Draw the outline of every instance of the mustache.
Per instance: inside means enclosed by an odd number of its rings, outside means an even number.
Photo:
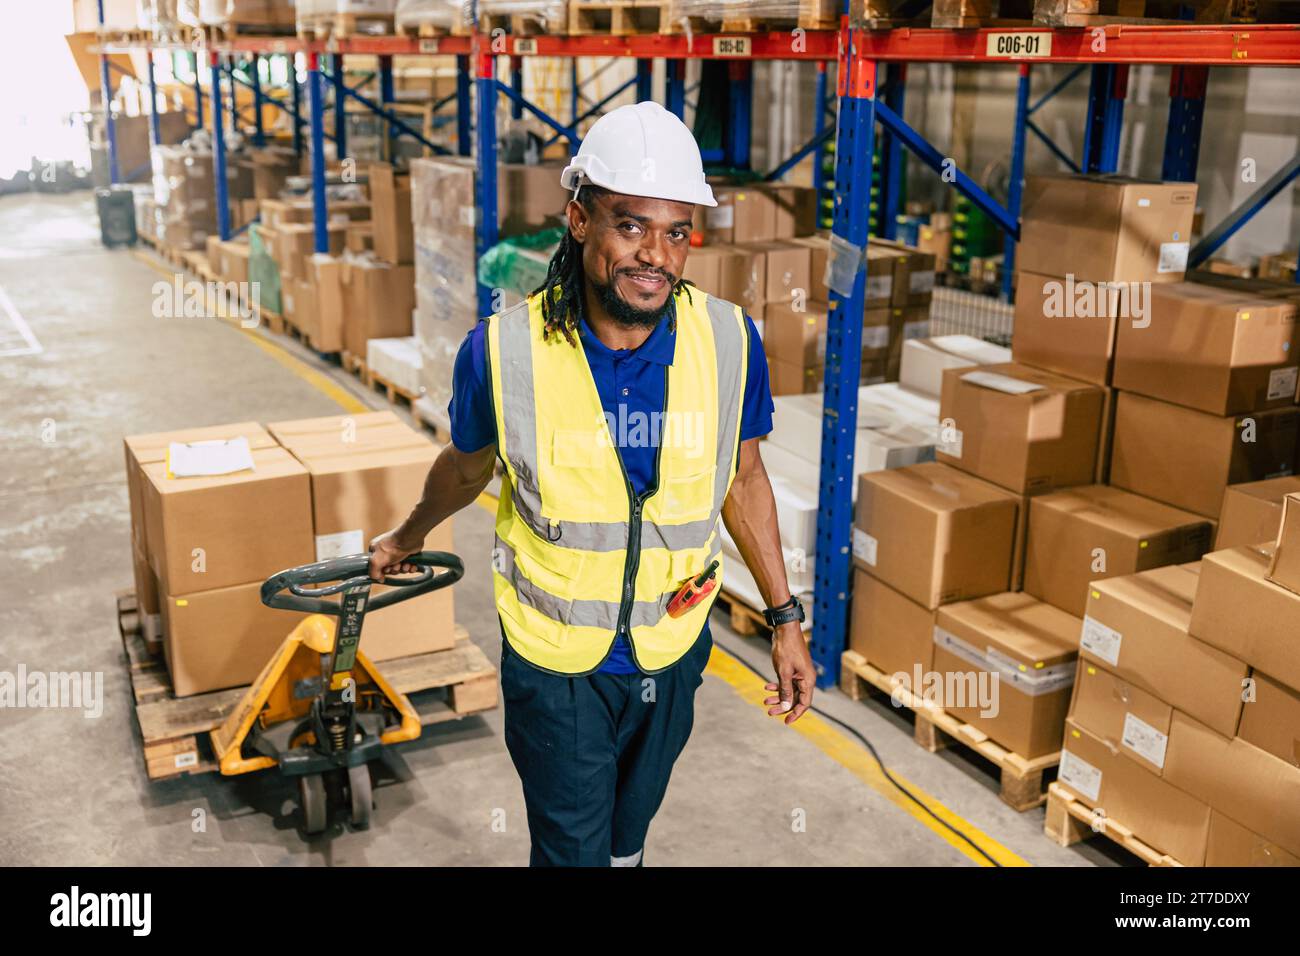
[[[664,269],[656,267],[649,267],[645,268],[625,268],[617,270],[615,274],[622,275],[645,274],[653,274],[661,276],[670,284],[674,284],[678,281],[679,277]]]

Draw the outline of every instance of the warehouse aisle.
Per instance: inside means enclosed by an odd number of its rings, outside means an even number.
[[[126,434],[253,419],[261,421],[332,414],[340,388],[378,408],[382,400],[288,341],[210,319],[153,317],[153,284],[171,281],[171,269],[146,250],[108,252],[100,247],[91,198],[79,196],[0,198],[0,434],[7,464],[0,471],[0,577],[9,589],[0,608],[0,671],[89,671],[102,675],[104,705],[99,718],[68,710],[0,710],[0,864],[521,864],[527,859],[527,834],[519,785],[502,742],[500,712],[433,728],[425,740],[406,748],[376,790],[378,827],[307,843],[296,833],[291,789],[269,774],[228,780],[211,775],[154,785],[143,774],[112,596],[131,581],[128,510],[121,441]],[[716,654],[698,698],[696,728],[649,839],[649,865],[974,865],[981,857],[886,783],[862,745],[826,720],[807,718],[794,730],[764,716],[761,684],[736,659],[764,668],[764,646],[731,634],[722,615],[715,615]],[[958,749],[932,757],[913,744],[907,717],[880,704],[855,704],[835,691],[822,694],[817,703],[870,738],[893,773],[942,804],[949,819],[1001,862],[1052,865],[1109,864],[1104,847],[1058,849],[1041,835],[1042,809],[1019,815],[1000,802],[992,769]],[[494,661],[500,654],[488,570],[492,521],[485,509],[473,508],[456,520],[456,542],[468,572],[456,590],[457,618]]]

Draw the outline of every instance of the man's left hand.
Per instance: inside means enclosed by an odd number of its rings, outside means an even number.
[[[801,717],[811,706],[816,678],[816,671],[799,623],[791,622],[775,629],[772,642],[772,659],[777,681],[765,684],[766,690],[779,692],[777,696],[766,698],[764,703],[769,706],[768,715],[788,714],[784,722],[789,725]]]

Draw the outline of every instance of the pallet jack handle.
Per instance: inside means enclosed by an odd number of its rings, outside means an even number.
[[[369,574],[370,555],[366,553],[346,556],[284,570],[268,578],[261,587],[261,602],[272,608],[340,616],[343,602],[323,599],[356,587],[372,584]],[[454,584],[464,575],[463,564],[457,555],[446,552],[422,551],[405,558],[403,562],[425,568],[419,577],[385,577],[383,583],[395,588],[368,599],[366,612],[376,611]]]

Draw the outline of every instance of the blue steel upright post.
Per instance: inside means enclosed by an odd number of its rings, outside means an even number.
[[[750,164],[750,149],[752,122],[752,64],[745,59],[728,63],[729,85],[729,117],[724,136],[724,161],[729,165],[739,168],[748,168]]]
[[[860,31],[850,28],[839,58],[839,117],[837,135],[832,258],[838,263],[837,304],[829,315],[824,373],[824,393],[815,566],[815,595],[811,651],[818,673],[818,686],[825,687],[837,683],[845,640],[850,587],[852,502],[858,390],[861,368],[862,317],[864,313],[869,212],[874,136],[877,63],[861,57],[856,49]]]
[[[110,185],[118,183],[120,178],[115,122],[112,113],[113,89],[111,79],[108,54],[101,53],[99,57],[100,65],[101,99],[103,104],[108,152]],[[101,33],[105,25],[103,0],[98,0],[97,11]]]
[[[191,60],[193,71],[193,90],[195,98],[196,116],[195,129],[204,129],[204,102],[199,70],[200,59],[197,53],[191,53]]]
[[[150,106],[150,137],[153,145],[162,145],[161,132],[157,103],[158,95],[153,54],[152,49],[146,51],[147,76]]]
[[[476,224],[476,259],[480,259],[498,240],[498,204],[496,122],[495,118],[498,95],[495,74],[495,60],[488,39],[476,34],[474,38],[475,78],[477,105],[477,148],[475,186]],[[493,290],[487,286],[478,284],[479,315],[484,318],[495,311]]]
[[[1084,152],[1082,168],[1085,173],[1100,172],[1104,173],[1115,172],[1118,166],[1124,103],[1127,91],[1128,64],[1098,64],[1093,67],[1088,99],[1088,113],[1084,139]]]
[[[298,80],[297,61],[299,55],[295,53],[288,56],[288,80],[292,93],[293,115],[292,119],[293,131],[293,147],[296,155],[300,157],[303,151],[301,95],[301,86]]]
[[[393,59],[391,54],[379,55],[379,73],[380,101],[383,106],[390,109],[395,100],[393,69]],[[386,129],[385,141],[386,145],[384,155],[390,162],[393,158],[393,140],[396,132],[392,124],[388,122]]]
[[[882,130],[880,190],[878,228],[884,239],[893,240],[897,235],[897,220],[901,203],[904,162],[903,148],[899,139],[887,130]],[[882,89],[884,102],[900,117],[904,115],[907,63],[892,63],[887,66],[886,79]]]
[[[230,132],[237,135],[240,131],[240,120],[237,99],[237,85],[234,79],[234,58],[232,57],[229,63],[217,68],[226,69],[230,72],[230,98],[229,102],[230,116]],[[222,102],[218,100],[213,102]]]
[[[1173,66],[1170,77],[1170,103],[1162,168],[1162,179],[1168,181],[1195,182],[1196,178],[1208,76],[1208,66]]]
[[[686,69],[686,61],[682,59],[670,59],[665,61],[665,91],[666,109],[680,119],[684,119],[685,103]],[[824,96],[824,64],[818,64],[823,66],[822,87]]]
[[[524,93],[523,56],[511,54],[509,58],[510,82],[513,89],[522,97]],[[511,117],[515,120],[521,120],[523,116],[523,108],[522,103],[512,100],[510,105]]]
[[[222,101],[221,84],[221,67],[219,61],[219,55],[214,49],[209,55],[211,98],[213,105],[213,160],[215,187],[215,199],[219,237],[223,241],[230,239],[230,221],[228,201],[228,182],[226,174],[226,163],[224,125],[220,105]]]
[[[265,141],[265,134],[262,113],[262,99],[260,75],[261,57],[255,53],[251,56],[250,69],[250,78],[252,87],[255,129],[253,141],[256,146],[263,146]],[[234,93],[234,88],[232,83],[232,96]]]
[[[324,127],[324,100],[323,81],[319,65],[319,53],[309,52],[307,56],[308,71],[307,76],[310,111],[311,172],[314,234],[314,252],[323,254],[329,252],[325,180]]]
[[[347,157],[347,130],[346,97],[343,91],[346,81],[343,65],[345,57],[340,52],[332,55],[330,66],[334,100],[334,132],[337,158],[341,161]]]
[[[653,59],[637,58],[636,63],[636,103],[652,100],[653,70]]]
[[[462,156],[470,156],[472,152],[471,133],[472,120],[471,109],[471,93],[470,56],[466,54],[456,55],[457,73],[456,100],[457,110],[457,153]]]
[[[1023,187],[1026,132],[1028,116],[1030,81],[1030,64],[1022,63],[1019,67],[1015,118],[1008,185],[1007,210],[1012,218],[1019,220]],[[1002,279],[1002,298],[1010,302],[1013,292],[1013,278],[1016,244],[1016,237],[1004,233],[1004,253]]]

